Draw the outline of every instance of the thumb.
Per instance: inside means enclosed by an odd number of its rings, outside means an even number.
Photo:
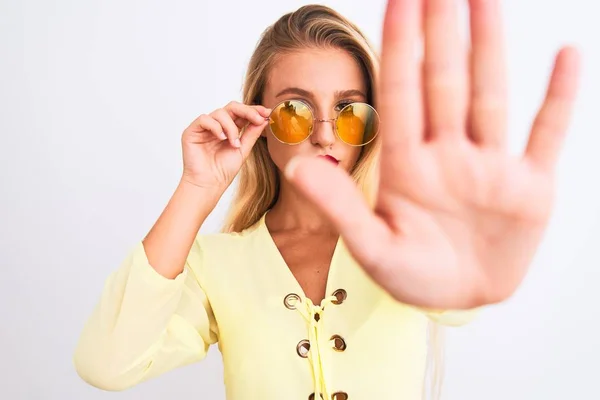
[[[336,228],[344,240],[349,250],[360,264],[371,264],[378,253],[378,248],[384,243],[389,236],[389,230],[384,222],[372,211],[363,195],[352,178],[341,168],[334,166],[331,162],[314,157],[308,157],[297,156],[290,160],[284,170],[285,176],[306,199],[317,207]]]
[[[249,154],[252,148],[260,136],[262,132],[268,124],[267,120],[258,125],[250,124],[246,127],[241,135],[240,139],[241,145],[240,150],[244,158],[245,159]]]

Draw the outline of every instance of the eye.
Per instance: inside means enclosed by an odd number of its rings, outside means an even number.
[[[344,108],[350,104],[351,104],[355,101],[347,100],[345,100],[338,103],[335,108],[336,111],[339,112]]]
[[[307,99],[301,98],[302,97],[299,97],[295,98],[291,98],[286,100],[289,101],[296,101],[301,103],[305,106],[312,111],[313,110],[313,106],[311,102]]]

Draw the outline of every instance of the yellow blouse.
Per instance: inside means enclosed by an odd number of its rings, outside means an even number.
[[[210,345],[217,343],[223,358],[225,391],[227,400],[288,399],[309,399],[358,400],[416,400],[421,398],[427,350],[426,339],[427,319],[433,319],[445,325],[462,325],[474,317],[474,311],[429,312],[397,302],[370,279],[353,259],[340,238],[331,262],[327,285],[328,297],[319,305],[312,304],[283,260],[266,226],[264,214],[258,223],[240,233],[199,234],[189,254],[184,271],[174,279],[164,278],[149,265],[142,243],[137,244],[119,268],[108,278],[99,302],[83,329],[74,356],[75,367],[81,378],[93,386],[107,390],[123,390],[165,372],[204,359]]]

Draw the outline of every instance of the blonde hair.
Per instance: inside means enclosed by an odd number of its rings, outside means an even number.
[[[261,104],[262,96],[270,70],[280,56],[309,48],[328,48],[345,50],[356,60],[363,72],[367,89],[367,102],[377,109],[375,91],[377,87],[379,60],[371,44],[358,27],[337,12],[323,5],[306,5],[293,12],[285,14],[263,32],[248,65],[243,90],[243,104]],[[254,146],[237,177],[238,182],[229,211],[226,217],[222,232],[240,232],[254,225],[277,201],[280,187],[277,169],[270,157],[265,138],[261,137]],[[356,163],[350,174],[364,195],[369,204],[374,205],[379,178],[378,159],[381,142],[380,136],[364,147]],[[428,369],[432,374],[431,381],[433,394],[437,399],[440,386],[440,357],[428,357]],[[428,342],[439,343],[439,325],[430,321],[428,332]],[[437,354],[442,346],[434,345]]]

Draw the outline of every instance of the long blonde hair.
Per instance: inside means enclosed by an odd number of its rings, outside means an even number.
[[[248,104],[261,104],[264,90],[269,72],[280,55],[308,48],[333,48],[345,50],[356,60],[363,72],[367,88],[367,102],[376,108],[376,90],[378,78],[379,59],[371,44],[358,27],[337,12],[323,5],[306,5],[293,12],[285,14],[263,32],[248,65],[243,88],[243,103]],[[270,157],[265,138],[260,137],[237,176],[237,186],[222,232],[240,232],[254,225],[277,201],[280,187],[277,169]],[[364,195],[369,204],[374,205],[379,178],[379,151],[381,143],[380,136],[364,147],[355,165],[350,174]],[[440,356],[431,357],[430,353],[427,370],[431,373],[432,393],[437,399],[440,385]],[[430,321],[428,338],[430,349],[434,348],[440,354],[439,325]]]

